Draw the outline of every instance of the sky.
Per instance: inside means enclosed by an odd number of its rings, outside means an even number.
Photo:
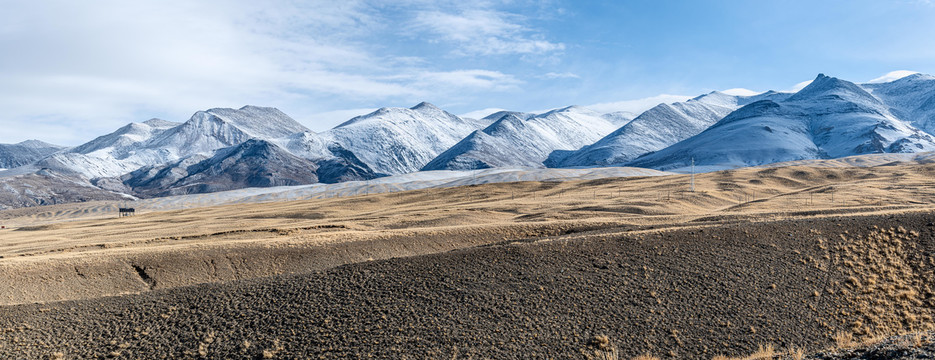
[[[34,1],[0,0],[0,113],[0,144],[36,139],[63,145],[77,145],[130,123],[156,118],[182,122],[201,109],[250,105],[277,107],[314,131],[324,131],[352,117],[383,107],[409,107],[426,100],[452,113],[478,116],[500,109],[535,112],[572,105],[588,106],[599,111],[641,111],[658,103],[681,100],[719,89],[792,90],[821,73],[856,82],[867,82],[899,69],[935,74],[935,1],[915,0],[660,1],[654,0],[608,1],[493,1],[406,0],[402,1],[188,0],[52,0]]]

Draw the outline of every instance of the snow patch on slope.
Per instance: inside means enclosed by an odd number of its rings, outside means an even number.
[[[794,160],[835,158],[860,154],[902,152],[921,152],[935,150],[935,138],[894,117],[880,100],[855,84],[821,74],[806,87],[787,99],[757,101],[735,111],[701,133],[657,152],[646,154],[627,165],[663,169],[675,169],[687,167],[693,157],[699,166],[727,168],[757,165]]]
[[[466,136],[484,125],[484,121],[458,117],[427,103],[421,103],[409,109],[395,108],[383,108],[367,115],[356,117],[328,131],[321,133],[323,137],[332,140],[353,153],[372,170],[379,174],[401,174],[417,171],[439,154],[451,147]]]
[[[614,129],[615,125],[600,114],[588,109],[576,106],[572,106],[547,112],[543,114],[526,118],[519,117],[515,114],[508,113],[483,130],[474,132],[427,164],[422,170],[448,170],[471,169],[512,166],[541,167],[544,160],[555,150],[571,150],[593,142]]]

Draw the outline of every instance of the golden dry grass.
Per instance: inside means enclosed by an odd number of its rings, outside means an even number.
[[[644,355],[640,355],[636,357],[635,357],[631,360],[660,360],[659,358],[651,355],[645,354]]]
[[[749,355],[737,358],[732,358],[727,356],[721,355],[714,356],[711,360],[751,360],[772,359],[778,355],[778,354],[775,348],[772,344],[759,344],[757,350],[753,353]]]
[[[674,226],[697,226],[729,220],[761,221],[846,214],[899,212],[935,208],[935,192],[927,191],[934,182],[935,163],[866,168],[793,166],[780,168],[750,168],[696,175],[696,192],[688,192],[688,175],[656,177],[603,179],[590,181],[505,183],[334,198],[218,206],[191,203],[189,210],[157,211],[138,205],[139,216],[115,218],[116,203],[71,204],[0,212],[0,224],[8,227],[0,232],[0,275],[23,274],[51,263],[86,276],[80,267],[98,261],[121,261],[132,266],[134,257],[192,255],[204,252],[225,252],[235,248],[244,252],[277,249],[329,250],[347,244],[362,244],[342,251],[321,263],[302,263],[303,269],[315,270],[350,262],[437,252],[504,241],[538,238],[596,229],[654,227],[646,232]],[[266,276],[293,270],[288,260],[274,256],[266,268],[253,263],[250,271],[227,276],[181,278],[150,286],[174,286],[255,276]],[[855,259],[834,259],[855,266],[854,286],[875,286],[873,290],[910,303],[919,296],[897,288],[880,288]],[[0,294],[0,304],[21,301],[42,301],[42,298],[23,298],[21,293]],[[894,247],[883,238],[868,240],[878,244],[876,252]],[[906,269],[897,265],[888,272],[895,276]],[[120,288],[125,292],[141,291],[134,286]],[[95,296],[89,293],[69,295],[78,298]],[[139,264],[137,272],[149,271]]]
[[[190,209],[159,212],[138,208],[142,215],[117,219],[113,211],[118,204],[96,203],[72,204],[0,212],[0,223],[6,226],[0,242],[0,255],[6,259],[40,254],[96,250],[82,247],[151,248],[166,244],[280,240],[284,237],[300,241],[323,241],[352,234],[371,239],[374,235],[439,229],[492,227],[520,224],[603,222],[634,224],[672,224],[707,216],[725,216],[762,219],[820,215],[832,213],[873,212],[935,206],[935,193],[925,191],[935,173],[935,165],[908,165],[874,168],[823,168],[793,167],[770,169],[753,168],[696,175],[696,192],[687,192],[687,176],[607,179],[558,183],[540,182],[507,183],[336,198],[221,206],[203,206],[192,203]]]

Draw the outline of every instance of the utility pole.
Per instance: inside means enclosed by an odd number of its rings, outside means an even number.
[[[690,190],[692,192],[696,191],[695,190],[694,173],[695,173],[694,166],[694,159],[692,156],[691,161],[691,171]]]

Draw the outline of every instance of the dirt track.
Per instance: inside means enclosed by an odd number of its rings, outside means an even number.
[[[344,265],[327,271],[153,291],[135,295],[79,301],[4,307],[0,313],[0,358],[34,358],[61,354],[67,358],[121,357],[144,358],[297,358],[583,358],[597,350],[588,343],[595,335],[606,334],[624,359],[647,352],[664,358],[710,358],[717,354],[740,355],[752,352],[760,343],[816,349],[830,346],[835,332],[866,333],[932,329],[935,239],[935,214],[908,214],[728,224],[699,229],[635,232],[607,229],[539,241],[487,246],[438,254]],[[889,281],[886,270],[904,275]],[[882,274],[871,283],[872,269]],[[881,262],[887,270],[876,269]]]

